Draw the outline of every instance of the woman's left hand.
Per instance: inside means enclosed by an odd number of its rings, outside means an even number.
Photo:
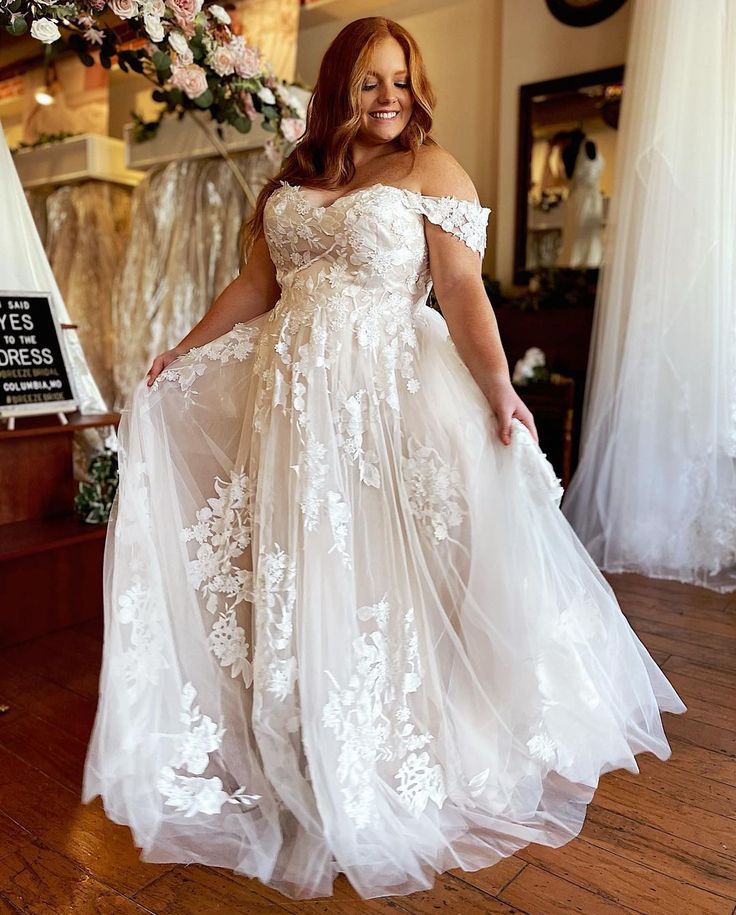
[[[511,443],[511,418],[516,418],[526,426],[537,445],[539,441],[532,413],[520,398],[509,379],[503,378],[492,383],[485,395],[497,420],[499,437],[504,446]]]

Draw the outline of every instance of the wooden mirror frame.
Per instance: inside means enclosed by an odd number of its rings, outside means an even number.
[[[519,115],[518,119],[516,205],[514,256],[514,285],[525,285],[529,282],[531,271],[526,268],[528,191],[531,174],[531,150],[532,146],[531,125],[532,100],[535,96],[573,90],[581,87],[603,82],[623,82],[625,65],[616,66],[523,85],[519,86]]]

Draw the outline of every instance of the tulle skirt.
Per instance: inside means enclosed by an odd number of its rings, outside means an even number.
[[[124,408],[119,430],[120,484],[109,523],[105,559],[105,642],[99,706],[85,769],[83,801],[100,794],[108,817],[129,826],[145,861],[212,864],[257,878],[292,898],[327,896],[341,871],[363,897],[408,893],[430,887],[436,874],[456,866],[470,871],[492,865],[531,842],[558,847],[578,834],[601,774],[620,767],[638,773],[635,753],[670,756],[660,712],[685,712],[684,704],[627,623],[614,595],[559,509],[562,491],[553,469],[525,427],[515,419],[509,447],[498,441],[493,413],[451,342],[442,316],[421,305],[412,379],[347,333],[328,372],[318,350],[332,331],[320,316],[286,336],[274,310],[177,359],[151,389],[141,380]]]

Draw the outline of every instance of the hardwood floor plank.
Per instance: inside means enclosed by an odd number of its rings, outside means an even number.
[[[732,786],[736,786],[736,759],[710,749],[701,747],[680,738],[670,737],[670,743],[674,753],[667,762],[668,766],[678,768],[690,774],[693,779],[708,778]]]
[[[736,892],[736,859],[698,844],[685,838],[673,836],[661,830],[637,821],[634,810],[625,816],[593,804],[588,809],[583,834],[586,841],[637,863],[646,862],[647,867],[693,886],[698,886],[714,894],[731,899]]]
[[[700,747],[724,754],[732,758],[736,757],[736,733],[701,721],[686,714],[678,716],[668,715],[665,720],[665,727],[668,738],[679,738],[684,741],[688,741]]]
[[[227,912],[245,912],[259,915],[289,911],[273,898],[273,891],[259,892],[257,880],[232,879],[220,870],[194,864],[186,866],[176,866],[136,893],[133,899],[160,915],[220,915]]]
[[[32,767],[57,781],[77,794],[81,792],[82,773],[86,750],[85,744],[66,733],[61,727],[24,712],[17,707],[11,712],[0,717],[0,745],[22,759]]]
[[[30,769],[14,755],[0,748],[0,811],[50,848],[57,851],[104,883],[114,886],[126,894],[131,895],[173,866],[142,862],[128,828],[114,823],[105,816],[99,798],[88,805],[81,804],[78,795],[40,773]]]
[[[14,853],[34,838],[32,834],[18,823],[3,813],[0,813],[0,860]]]
[[[500,899],[513,905],[517,905],[536,915],[570,915],[575,912],[584,915],[620,915],[636,911],[609,900],[578,885],[548,872],[529,863],[521,872],[499,895]]]
[[[682,643],[720,650],[724,650],[731,657],[736,656],[736,636],[734,632],[735,627],[730,624],[722,626],[723,631],[716,633],[702,631],[693,626],[677,625],[672,622],[666,622],[638,613],[628,616],[630,624],[639,633],[658,635],[674,643]]]
[[[595,795],[595,803],[600,807],[627,816],[634,810],[638,821],[657,828],[670,835],[695,841],[699,844],[725,855],[733,846],[735,821],[724,814],[713,813],[647,788],[642,782],[634,783],[618,777],[616,773],[609,773],[600,783]]]
[[[695,633],[704,633],[729,637],[736,635],[736,613],[726,613],[723,609],[715,610],[706,610],[700,607],[695,611],[668,604],[659,605],[649,602],[645,603],[627,600],[622,603],[622,607],[626,615],[672,626],[676,629],[688,629]]]
[[[522,908],[512,905],[486,894],[465,882],[445,874],[438,877],[433,890],[421,891],[398,897],[390,897],[401,909],[414,915],[428,915],[435,912],[458,913],[484,913],[484,915],[537,915]]]
[[[610,851],[578,838],[562,848],[548,848],[533,844],[517,853],[526,861],[623,907],[648,915],[672,915],[676,913],[697,913],[701,915],[730,915],[734,902],[703,889],[682,883],[678,880],[650,869],[642,864],[617,855],[613,856]]]
[[[496,895],[527,865],[515,856],[511,856],[502,859],[496,864],[490,867],[474,871],[464,871],[458,868],[448,871],[449,874],[474,886],[490,895]]]
[[[94,720],[97,704],[96,699],[74,692],[51,681],[46,680],[31,673],[26,672],[17,676],[15,684],[18,690],[4,693],[0,683],[0,695],[4,695],[11,708],[7,716],[17,717],[22,714],[31,714],[55,727],[63,723],[63,730],[78,741],[88,742]]]
[[[0,861],[0,895],[9,903],[24,913],[36,915],[114,915],[138,915],[150,911],[96,880],[70,862],[67,858],[37,841],[26,846],[15,854]]]
[[[21,664],[38,676],[86,696],[95,698],[98,693],[102,646],[99,641],[73,629],[67,628],[4,650],[0,655],[0,668],[6,656]]]
[[[704,778],[694,780],[691,775],[676,767],[666,767],[657,758],[648,758],[646,753],[638,758],[640,769],[639,775],[623,770],[612,773],[615,777],[632,785],[646,788],[653,792],[700,809],[721,815],[736,812],[736,789],[721,782]],[[736,836],[736,820],[734,820],[734,833]]]
[[[630,573],[617,574],[603,573],[615,592],[635,597],[644,602],[651,601],[658,605],[678,606],[697,612],[703,609],[713,609],[721,612],[733,599],[727,594],[723,594],[700,587],[666,579],[656,579]]]
[[[636,633],[648,650],[666,651],[699,664],[719,670],[727,671],[736,674],[736,653],[729,647],[708,646],[682,641],[678,641],[665,635],[645,631]]]
[[[709,683],[722,686],[729,690],[736,690],[736,671],[713,668],[684,657],[677,652],[673,652],[672,656],[668,659],[663,668],[666,673],[679,671],[695,678],[702,679]]]

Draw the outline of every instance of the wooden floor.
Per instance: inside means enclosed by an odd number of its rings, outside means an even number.
[[[632,625],[689,707],[684,716],[663,715],[674,754],[666,763],[647,753],[637,757],[642,772],[635,776],[623,770],[603,776],[580,837],[556,850],[533,845],[491,868],[474,873],[450,872],[438,878],[434,890],[400,897],[361,901],[341,876],[330,899],[293,902],[258,883],[219,869],[196,866],[151,865],[140,862],[128,829],[106,820],[99,799],[87,807],[78,802],[85,749],[95,710],[101,643],[101,625],[84,624],[10,650],[0,656],[0,699],[10,707],[0,718],[0,912],[46,913],[50,915],[151,912],[169,915],[292,912],[319,913],[399,912],[494,913],[656,913],[660,915],[735,915],[736,901],[736,598],[679,584],[628,576],[608,576]]]

